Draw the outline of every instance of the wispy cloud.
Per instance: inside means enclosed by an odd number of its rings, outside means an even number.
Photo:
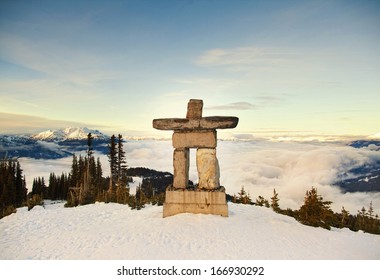
[[[0,112],[0,134],[8,134],[29,133],[33,133],[40,132],[47,129],[57,129],[66,127],[70,126],[81,127],[86,127],[84,126],[100,128],[100,125],[94,125],[71,121],[59,120],[54,120],[35,116],[16,114],[4,113]]]
[[[218,66],[223,67],[229,70],[243,70],[252,67],[271,67],[287,61],[293,54],[289,50],[273,48],[245,47],[236,47],[238,48],[225,49],[219,48],[208,50],[206,51],[197,58],[196,63],[201,66]]]
[[[2,33],[1,37],[0,46],[1,52],[0,57],[4,60],[23,67],[37,72],[43,74],[51,79],[55,79],[59,81],[63,81],[78,85],[89,85],[95,82],[112,79],[119,76],[115,70],[105,69],[106,61],[99,55],[88,50],[84,49],[74,48],[68,45],[61,45],[54,40],[46,39],[42,39],[38,41],[15,35]]]
[[[236,102],[232,103],[229,103],[229,104],[213,106],[205,107],[205,110],[252,110],[257,108],[257,106],[248,102]]]
[[[273,95],[267,94],[269,95],[260,95],[255,97],[251,97],[251,99],[253,98],[255,102],[253,103],[245,101],[242,101],[234,102],[226,104],[211,106],[207,106],[206,105],[205,110],[254,110],[262,108],[269,106],[272,106],[280,104],[285,101],[284,95],[279,95],[271,94]]]

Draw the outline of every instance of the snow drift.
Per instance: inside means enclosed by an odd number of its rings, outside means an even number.
[[[126,205],[100,203],[72,208],[64,208],[62,203],[49,204],[44,207],[39,206],[29,211],[25,208],[19,208],[17,212],[0,220],[0,231],[2,235],[0,242],[0,259],[17,260],[23,259],[94,260],[125,260],[129,259],[140,260],[246,260],[250,259],[271,260],[285,259],[294,260],[322,260],[339,259],[343,260],[380,259],[380,236],[351,231],[347,229],[335,229],[329,230],[304,226],[292,218],[274,213],[271,209],[247,205],[229,204],[229,217],[225,218],[218,216],[197,214],[180,214],[172,217],[162,218],[162,207],[148,206],[140,211],[132,210]]]

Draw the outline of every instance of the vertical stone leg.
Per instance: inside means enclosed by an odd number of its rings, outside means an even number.
[[[180,188],[185,189],[188,187],[189,177],[189,151],[188,147],[183,149],[175,149],[173,155],[173,164],[174,170],[173,187],[176,188]]]
[[[218,161],[216,157],[216,148],[197,148],[196,159],[197,168],[199,179],[199,189],[206,189],[210,190],[217,189],[220,187],[219,179],[220,175]]]

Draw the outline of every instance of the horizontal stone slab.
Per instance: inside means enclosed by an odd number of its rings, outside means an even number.
[[[205,131],[199,130],[201,131],[189,131],[179,132],[177,131],[173,133],[172,140],[172,144],[175,149],[194,148],[215,148],[217,145],[217,135],[216,130],[210,131]]]
[[[210,117],[206,117],[198,119],[171,118],[161,119],[153,119],[153,128],[161,130],[201,130],[220,129],[224,129],[235,128],[237,125],[239,120],[237,117],[227,116],[214,116]]]
[[[212,117],[207,117],[200,119],[200,123],[199,127],[202,129],[227,129],[234,128],[237,126],[239,119],[238,117],[234,117],[230,116],[222,117],[218,116],[214,116]]]
[[[165,203],[189,203],[212,204],[226,204],[226,196],[224,188],[219,188],[223,191],[217,190],[213,191],[191,190],[173,190],[167,189],[165,195]]]
[[[164,203],[163,208],[163,218],[183,213],[201,214],[205,214],[218,215],[224,217],[228,217],[228,205],[226,204],[216,204],[218,205],[211,204],[211,205],[187,203],[184,204],[180,203]]]

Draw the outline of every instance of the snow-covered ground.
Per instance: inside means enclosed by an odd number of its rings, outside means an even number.
[[[277,214],[267,208],[245,205],[229,204],[229,218],[217,216],[197,214],[180,214],[172,217],[162,218],[162,207],[148,206],[142,210],[132,210],[126,205],[100,203],[72,208],[64,208],[62,203],[48,204],[44,208],[39,206],[29,211],[25,208],[19,208],[17,212],[0,220],[0,260],[37,260],[41,259],[76,260],[80,259],[91,260],[220,260],[330,260],[334,259],[345,260],[380,260],[380,236],[359,232],[353,232],[347,229],[335,229],[329,230],[304,226],[290,217]]]
[[[137,177],[133,176],[132,178],[133,182],[130,182],[129,185],[129,193],[132,194],[136,194],[136,190],[142,182],[143,178],[141,177]]]

